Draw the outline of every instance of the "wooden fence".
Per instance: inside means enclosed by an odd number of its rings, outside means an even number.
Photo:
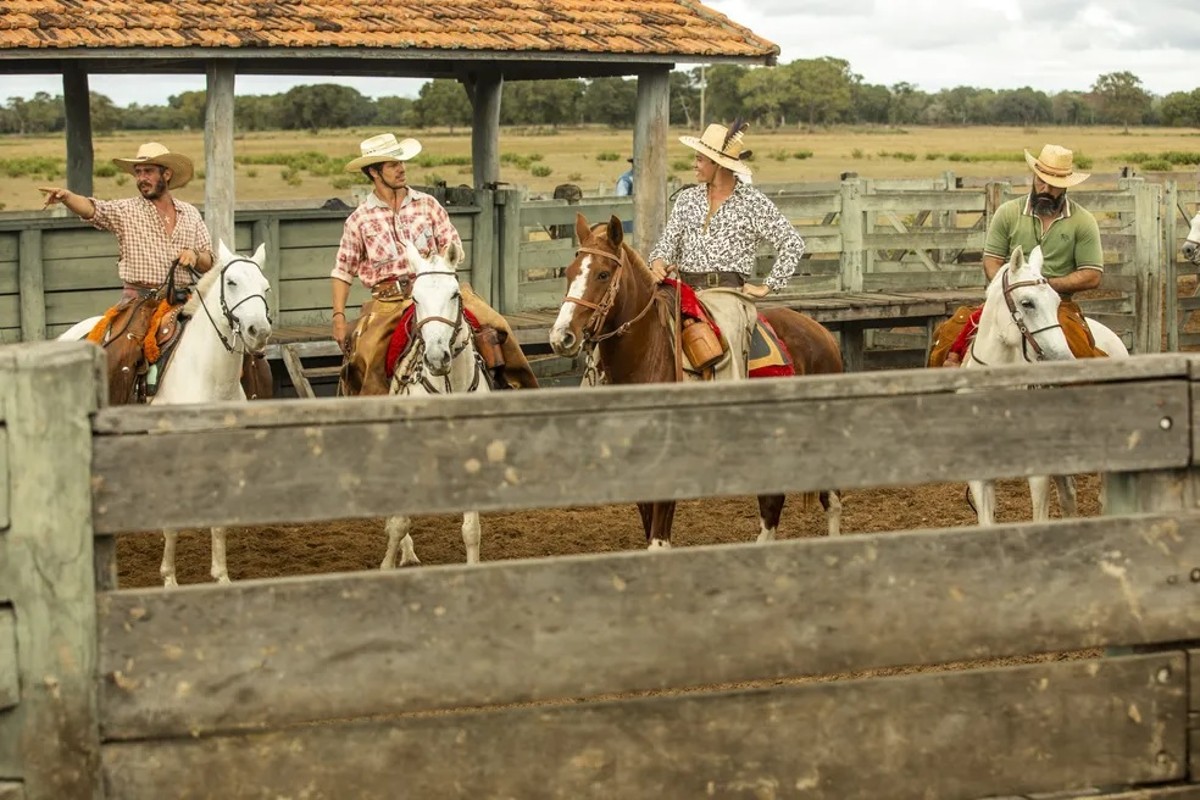
[[[1168,355],[997,370],[918,371],[707,386],[661,386],[463,397],[280,401],[185,409],[104,407],[99,351],[78,344],[44,343],[0,348],[0,796],[6,800],[273,797],[632,797],[979,798],[1057,792],[1150,800],[1200,797],[1200,513],[1197,509],[1196,416],[1200,359]],[[1096,470],[1111,471],[1110,517],[1069,521],[581,557],[132,591],[115,589],[113,536],[158,527],[324,520],[351,516],[556,506]]]
[[[891,309],[874,322],[886,326],[889,314],[907,323],[944,317],[947,305],[981,296],[983,281],[980,259],[988,216],[998,203],[1026,191],[1004,183],[963,190],[949,174],[935,181],[893,181],[850,179],[838,183],[764,186],[808,243],[808,255],[784,294],[770,299],[803,308],[826,322],[839,320],[836,314],[821,316],[819,298],[857,297],[901,301],[922,309],[916,318]],[[630,198],[586,198],[574,206],[563,200],[527,201],[517,190],[461,192],[461,204],[448,207],[468,250],[461,275],[507,315],[557,307],[564,288],[562,273],[575,251],[571,230],[576,210],[595,222],[614,214],[625,220],[633,217]],[[116,239],[72,219],[19,215],[0,219],[0,343],[52,337],[80,319],[101,312],[115,295]],[[1138,353],[1161,350],[1164,313],[1162,285],[1175,286],[1176,275],[1194,275],[1195,268],[1178,261],[1182,222],[1175,206],[1196,201],[1195,194],[1134,178],[1111,190],[1074,190],[1072,194],[1100,220],[1106,261],[1104,295],[1084,302],[1085,310],[1115,328]],[[280,327],[327,325],[330,313],[328,277],[341,232],[345,211],[240,211],[237,216],[235,249],[245,252],[265,242],[270,260],[266,271],[276,289],[277,322]],[[1178,332],[1200,301],[1190,298],[1165,307],[1167,339],[1172,348],[1196,342]],[[768,273],[773,259],[765,249],[759,260],[758,276]],[[351,302],[365,300],[365,292],[355,287]]]

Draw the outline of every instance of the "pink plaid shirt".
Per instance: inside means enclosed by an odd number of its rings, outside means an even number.
[[[164,223],[151,201],[140,196],[131,198],[108,201],[92,198],[96,214],[88,221],[96,228],[113,232],[117,236],[119,248],[118,274],[125,283],[157,286],[166,280],[171,264],[185,248],[211,252],[211,241],[209,233],[198,210],[191,204],[172,198],[176,212],[176,224],[171,236],[167,236]],[[191,285],[192,280],[186,269],[181,268],[176,271],[176,280],[183,286]]]
[[[405,258],[404,241],[412,241],[421,254],[427,256],[451,243],[461,244],[461,240],[446,211],[434,197],[410,188],[400,208],[394,213],[388,204],[372,193],[347,218],[331,277],[352,284],[356,275],[368,289],[383,281],[400,277],[412,271]]]

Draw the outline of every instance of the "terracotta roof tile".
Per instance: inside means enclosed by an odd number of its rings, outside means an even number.
[[[22,49],[119,48],[386,48],[684,57],[728,56],[766,60],[779,54],[777,46],[694,0],[377,0],[245,0],[230,2],[187,0],[0,0],[0,52]]]

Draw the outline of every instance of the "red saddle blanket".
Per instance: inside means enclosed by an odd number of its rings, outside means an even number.
[[[765,317],[760,312],[752,335],[748,360],[749,378],[795,376],[795,371],[792,356]],[[681,284],[680,291],[681,315],[706,322],[719,339],[721,335],[720,329],[708,313],[692,288],[686,284]],[[676,284],[675,279],[667,278],[663,282],[673,288]]]
[[[391,378],[394,374],[396,366],[412,344],[413,338],[412,334],[415,315],[415,305],[411,304],[405,310],[390,339],[385,362],[387,376]],[[463,315],[473,332],[478,332],[481,326],[473,313],[464,308]]]

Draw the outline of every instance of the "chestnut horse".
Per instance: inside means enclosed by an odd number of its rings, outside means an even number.
[[[581,213],[576,216],[576,233],[581,246],[566,273],[568,291],[549,336],[552,349],[561,356],[574,357],[585,346],[597,345],[601,369],[611,384],[667,383],[676,381],[674,338],[675,291],[655,284],[643,258],[626,242],[621,221],[613,216],[608,223],[590,226]],[[843,367],[839,346],[830,332],[811,318],[787,308],[771,308],[762,312],[792,355],[797,375],[842,373]],[[676,505],[675,501],[637,503],[650,549],[670,547],[670,533]],[[785,499],[784,495],[766,495],[758,497],[760,522],[759,542],[774,541]],[[840,533],[841,500],[837,490],[818,494],[826,513],[830,536]],[[747,378],[744,370],[730,379]]]

